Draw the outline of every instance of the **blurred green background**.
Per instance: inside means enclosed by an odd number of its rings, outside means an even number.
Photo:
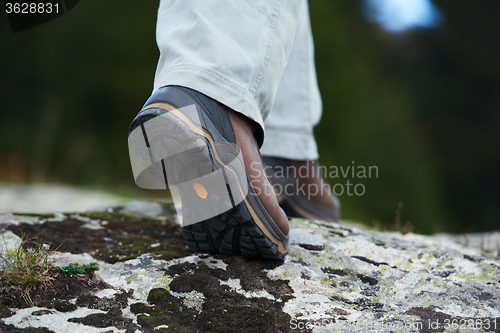
[[[500,132],[500,0],[434,0],[433,4],[440,14],[440,23],[431,28],[416,28],[397,32],[385,30],[374,18],[373,8],[360,0],[311,0],[310,8],[316,51],[316,64],[324,108],[323,120],[315,130],[321,155],[320,163],[327,166],[378,166],[378,178],[329,179],[333,183],[363,183],[367,192],[362,196],[341,195],[343,218],[386,227],[411,223],[419,233],[498,230],[500,218],[500,175],[498,171]],[[0,181],[29,183],[54,182],[91,186],[136,196],[152,195],[136,189],[129,164],[127,134],[129,124],[151,93],[154,74],[159,53],[155,41],[157,1],[110,0],[106,1],[84,0],[61,18],[28,30],[12,34],[4,11],[0,12]]]

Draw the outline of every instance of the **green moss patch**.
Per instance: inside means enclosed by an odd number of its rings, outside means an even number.
[[[287,331],[291,318],[281,310],[281,304],[268,299],[252,298],[247,298],[235,292],[231,292],[229,287],[225,285],[217,285],[209,283],[202,291],[206,297],[202,307],[201,313],[194,309],[186,308],[183,304],[181,299],[176,298],[165,289],[157,288],[150,291],[148,298],[148,304],[136,303],[131,306],[131,312],[137,314],[137,323],[148,332],[153,332],[155,327],[162,327],[156,331],[175,332],[195,332],[199,331],[208,332],[268,332]]]
[[[163,217],[147,217],[133,213],[112,211],[111,213],[105,212],[84,213],[73,215],[59,222],[51,221],[40,224],[30,224],[24,223],[7,227],[17,235],[27,238],[36,237],[62,252],[70,252],[75,254],[84,253],[94,253],[94,258],[110,263],[133,259],[145,253],[151,253],[157,255],[159,259],[168,260],[186,256],[191,253],[185,244],[180,227],[174,220]],[[101,221],[100,228],[85,228],[85,223],[81,218],[87,218],[97,221]]]
[[[198,291],[202,291],[204,285],[209,285],[218,284],[220,280],[226,281],[230,278],[239,279],[243,290],[252,292],[265,291],[284,302],[292,298],[293,291],[288,284],[289,280],[273,280],[268,277],[265,270],[275,268],[282,263],[278,261],[253,260],[238,256],[221,256],[223,262],[227,264],[226,270],[218,268],[211,268],[204,264],[197,265],[190,263],[185,263],[171,266],[164,272],[174,278],[169,287],[174,291],[187,292],[194,290]]]
[[[161,288],[156,288],[151,290],[148,297],[148,304],[137,303],[130,306],[131,312],[137,314],[137,323],[147,332],[159,331],[172,332],[194,332],[198,331],[217,332],[264,332],[287,331],[289,327],[291,318],[282,309],[285,302],[293,297],[292,292],[287,280],[270,280],[264,270],[276,268],[282,262],[245,259],[238,256],[219,256],[226,265],[226,269],[213,268],[203,263],[198,264],[188,263],[173,265],[164,270],[165,274],[172,277],[168,290]],[[248,298],[232,289],[219,281],[226,281],[231,278],[239,279],[242,289],[246,291],[266,291],[280,301],[271,300],[266,298]],[[202,295],[202,300],[197,307],[185,306],[188,293],[198,293]],[[171,292],[182,294],[179,298],[173,296]]]
[[[8,325],[1,322],[0,323],[0,332],[19,333],[55,333],[55,332],[47,328],[34,328],[30,327],[26,328],[18,328],[12,325]]]
[[[270,279],[267,275],[266,270],[271,270],[282,264],[277,261],[251,260],[237,256],[223,258],[223,261],[228,265],[226,269],[230,278],[239,278],[242,288],[247,291],[257,291],[264,290],[275,297],[275,298],[283,300],[285,302],[292,298],[293,290],[288,284],[290,281],[285,279],[275,280]]]
[[[134,223],[128,222],[110,222],[106,225],[106,229],[116,230],[115,236],[111,237],[106,247],[99,249],[93,257],[111,263],[133,259],[145,253],[151,253],[157,255],[159,259],[169,260],[186,256],[191,253],[187,247],[181,233],[181,228],[173,220],[153,219],[143,219],[139,222]]]
[[[77,306],[67,301],[64,301],[52,300],[50,301],[43,301],[38,303],[37,306],[40,307],[44,307],[50,309],[54,309],[60,312],[69,312],[73,311],[77,309]]]
[[[42,240],[44,243],[49,244],[54,248],[58,248],[58,251],[62,252],[81,253],[91,251],[102,244],[107,233],[103,230],[93,230],[80,228],[85,222],[69,218],[59,222],[52,221],[41,224],[30,224],[22,223],[18,225],[12,225],[8,227],[11,231],[20,237],[24,235],[26,239],[36,238]],[[29,241],[26,246],[34,246]]]
[[[76,301],[76,305],[93,309],[98,309],[104,311],[108,311],[114,308],[126,308],[128,304],[128,298],[132,297],[132,292],[128,292],[122,291],[122,292],[110,298],[100,298],[93,295],[89,295],[79,296]]]
[[[119,329],[126,329],[131,328],[136,325],[133,324],[131,319],[123,317],[121,309],[117,308],[112,308],[106,313],[91,314],[85,317],[81,318],[71,318],[67,320],[70,322],[80,323],[84,325],[102,328],[107,327],[115,327]]]

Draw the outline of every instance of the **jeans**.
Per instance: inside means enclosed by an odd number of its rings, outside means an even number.
[[[318,155],[313,129],[321,117],[322,104],[317,83],[314,61],[314,50],[307,1],[302,0],[161,0],[158,12],[157,39],[160,55],[154,82],[154,90],[167,85],[185,86],[203,93],[255,121],[260,128],[265,141],[260,151],[263,155],[302,160],[318,159]]]

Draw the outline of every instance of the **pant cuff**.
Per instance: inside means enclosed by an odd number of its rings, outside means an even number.
[[[319,156],[316,141],[312,132],[303,132],[291,130],[278,129],[267,127],[266,130],[266,136],[263,147],[261,149],[261,154],[264,156],[270,156],[298,160],[317,160]]]
[[[258,125],[257,132],[257,140],[260,148],[264,140],[264,122],[256,101],[252,94],[246,89],[236,84],[220,74],[204,68],[192,65],[175,65],[166,70],[162,70],[155,78],[154,91],[164,86],[171,85],[177,85],[193,89],[202,93],[210,97],[253,120]]]

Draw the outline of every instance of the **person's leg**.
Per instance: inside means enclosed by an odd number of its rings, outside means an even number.
[[[317,81],[314,58],[314,47],[307,2],[303,3],[297,30],[287,65],[278,89],[272,111],[264,122],[266,137],[261,152],[268,171],[283,169],[290,171],[279,175],[271,173],[270,178],[274,183],[279,182],[280,186],[276,186],[281,206],[289,216],[316,218],[326,220],[338,220],[339,201],[332,194],[321,175],[316,162],[319,156],[313,130],[320,120],[322,111],[322,103]],[[283,188],[290,179],[294,185],[293,189],[289,186],[286,194]],[[279,179],[275,176],[281,177],[287,179]]]
[[[322,111],[322,102],[317,82],[314,58],[314,47],[307,2],[304,2],[301,9],[298,27],[287,64],[278,88],[272,111],[264,122],[266,134],[266,138],[261,151],[262,155],[298,160],[315,160],[319,157],[313,131],[313,127],[319,123]]]
[[[258,141],[262,146],[263,121],[270,112],[284,70],[286,66],[297,27],[300,9],[304,0],[184,0],[166,1],[162,0],[158,11],[157,40],[160,51],[160,57],[154,81],[154,91],[161,87],[169,85],[179,85],[199,91],[247,117],[260,125]]]
[[[288,58],[298,22],[298,16],[302,0],[226,0],[198,1],[161,1],[158,15],[157,40],[161,54],[156,74],[154,92],[132,125],[129,140],[132,150],[141,155],[140,160],[157,180],[163,179],[179,190],[183,206],[189,206],[193,209],[205,208],[211,210],[219,205],[233,207],[225,213],[184,228],[184,235],[194,248],[224,253],[239,253],[277,257],[286,252],[288,228],[288,222],[265,175],[258,149],[263,139],[263,120],[269,112]],[[240,188],[234,188],[230,178],[235,171],[225,160],[241,153],[248,178],[249,191],[243,202],[237,199],[238,193],[245,192],[236,173]],[[201,142],[189,155],[179,154],[163,159],[156,148],[164,153],[185,143]],[[222,169],[222,185],[226,184],[230,200],[225,200],[218,184],[207,180],[220,174]],[[198,124],[179,110],[196,105]],[[199,165],[213,167],[200,172]],[[190,169],[196,181],[185,175]],[[183,178],[171,180],[177,172]],[[192,198],[193,202],[187,202],[185,198]]]

